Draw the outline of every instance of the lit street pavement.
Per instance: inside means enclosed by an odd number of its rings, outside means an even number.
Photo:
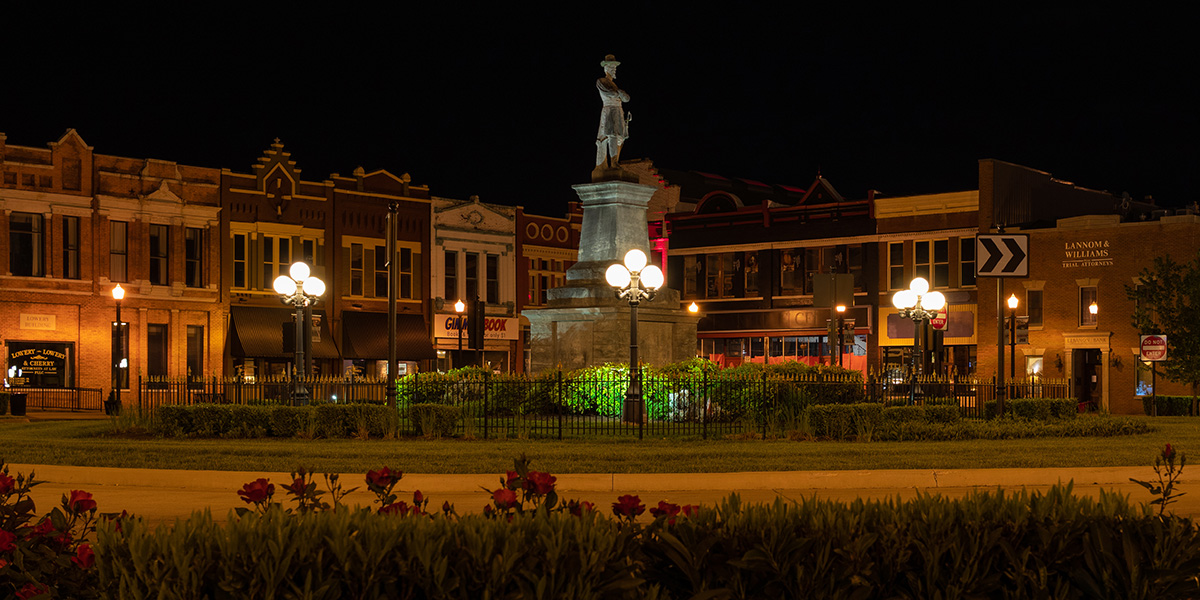
[[[559,497],[589,501],[606,514],[619,495],[636,493],[649,508],[662,499],[675,503],[712,506],[735,491],[746,503],[762,503],[811,497],[849,502],[855,499],[912,498],[920,491],[957,498],[974,490],[1046,489],[1057,481],[1075,480],[1074,493],[1098,498],[1101,489],[1125,494],[1138,503],[1153,499],[1142,487],[1128,481],[1130,476],[1144,479],[1154,476],[1150,467],[1109,467],[1101,468],[840,471],[695,474],[569,474],[557,476]],[[34,497],[40,514],[57,505],[62,495],[76,489],[92,492],[101,512],[128,511],[156,524],[190,516],[193,511],[210,509],[217,521],[224,521],[230,509],[246,505],[236,493],[243,484],[264,476],[277,486],[275,500],[289,504],[279,485],[290,482],[287,474],[205,471],[155,470],[22,465],[12,464],[10,474],[36,472],[38,480],[46,482],[34,488]],[[450,501],[460,514],[477,513],[490,501],[489,491],[499,487],[500,474],[472,475],[432,475],[406,474],[396,489],[405,491],[399,498],[411,501],[411,491],[419,489],[430,500],[429,511],[439,510],[443,502]],[[1187,494],[1169,508],[1177,515],[1200,517],[1200,493],[1196,489],[1197,479],[1182,479],[1179,489]],[[365,491],[364,474],[342,474],[342,486],[361,488],[345,499],[349,505],[368,504],[374,497]],[[317,475],[319,489],[324,479]]]

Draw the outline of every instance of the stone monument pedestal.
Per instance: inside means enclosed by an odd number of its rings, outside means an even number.
[[[651,257],[645,208],[657,188],[632,182],[625,176],[574,186],[582,201],[584,211],[578,262],[567,271],[566,285],[549,291],[547,308],[525,310],[531,329],[531,371],[535,373],[560,369],[565,371],[607,363],[628,363],[630,356],[630,307],[628,301],[618,299],[614,288],[607,283],[604,274],[610,265],[622,262],[626,252],[637,247]],[[681,308],[677,291],[663,287],[652,301],[641,301],[638,310],[638,332],[639,360],[645,364],[662,365],[696,356],[697,318]]]

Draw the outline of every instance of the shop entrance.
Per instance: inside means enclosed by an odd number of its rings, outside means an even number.
[[[1102,374],[1103,365],[1101,349],[1074,349],[1072,353],[1072,370],[1077,400],[1081,410],[1096,411],[1102,406]]]

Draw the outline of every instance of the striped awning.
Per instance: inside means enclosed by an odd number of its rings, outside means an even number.
[[[232,356],[239,358],[286,358],[294,355],[295,325],[295,311],[288,308],[247,307],[235,306],[231,308],[230,344]],[[314,358],[326,359],[339,357],[338,349],[331,334],[327,318],[322,311],[314,311],[314,320],[320,320],[319,328],[308,328],[312,335],[311,349]]]
[[[342,347],[346,358],[361,359],[388,360],[387,313],[352,311],[343,311],[342,316]],[[416,361],[436,358],[428,327],[423,316],[415,314],[396,314],[396,335],[397,359],[403,361]]]

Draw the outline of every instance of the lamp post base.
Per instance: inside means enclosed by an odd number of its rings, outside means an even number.
[[[628,423],[641,423],[645,420],[644,401],[640,393],[631,392],[627,392],[623,407],[622,420]]]

